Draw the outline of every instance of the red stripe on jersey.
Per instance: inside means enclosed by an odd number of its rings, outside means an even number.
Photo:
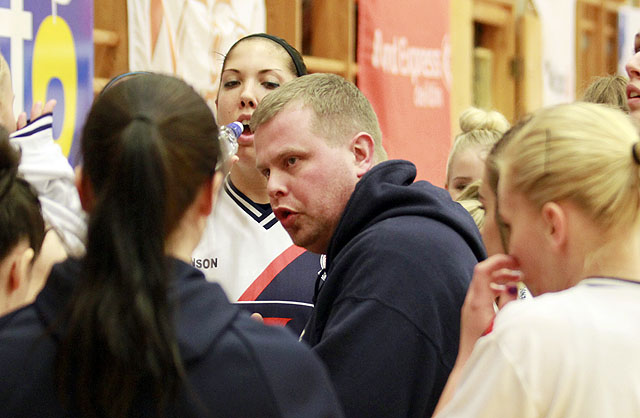
[[[267,317],[263,318],[263,323],[267,325],[284,327],[293,318],[282,318],[270,317]]]
[[[271,262],[238,299],[238,301],[255,301],[264,290],[282,270],[305,251],[305,249],[294,245],[292,245]]]

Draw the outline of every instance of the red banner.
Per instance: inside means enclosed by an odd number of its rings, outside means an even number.
[[[391,2],[387,0],[358,0],[358,48],[357,52],[358,72],[357,85],[370,101],[378,116],[383,134],[383,144],[390,158],[402,158],[414,162],[418,169],[418,178],[428,180],[439,186],[444,185],[446,161],[451,142],[450,121],[450,83],[449,0],[404,0],[400,2]]]

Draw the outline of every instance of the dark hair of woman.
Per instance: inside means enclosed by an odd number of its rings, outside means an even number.
[[[206,181],[211,181],[219,154],[218,129],[210,109],[202,98],[187,84],[173,77],[154,74],[142,74],[119,81],[104,91],[93,104],[82,133],[83,178],[90,186],[93,203],[89,209],[88,241],[83,271],[65,315],[58,324],[64,328],[56,362],[56,376],[61,399],[71,410],[85,417],[127,417],[140,396],[156,400],[158,416],[162,416],[167,406],[176,396],[184,378],[184,371],[177,345],[168,294],[170,287],[171,259],[165,255],[167,240]]]
[[[232,45],[226,55],[223,62],[222,71],[226,68],[226,61],[228,56],[230,56],[234,48],[239,44],[247,40],[258,39],[266,39],[280,46],[289,56],[290,60],[288,64],[288,67],[291,73],[299,77],[307,74],[308,72],[302,56],[299,51],[292,46],[284,39],[276,36],[264,33],[254,33],[241,38]]]
[[[8,132],[0,125],[0,260],[4,259],[15,246],[23,239],[28,239],[29,245],[34,251],[34,256],[32,260],[35,260],[40,251],[45,236],[45,226],[41,211],[41,206],[36,192],[28,182],[19,176],[18,171],[20,160],[20,152],[11,145]]]

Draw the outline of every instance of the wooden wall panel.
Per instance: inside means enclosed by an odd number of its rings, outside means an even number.
[[[128,33],[127,0],[111,0],[107,1],[94,1],[94,92],[100,91],[106,82],[116,75],[128,71]]]
[[[278,36],[286,40],[299,51],[302,51],[303,36],[302,19],[302,8],[303,10],[302,0],[265,0],[267,16],[267,33]]]
[[[356,20],[356,10],[354,0],[325,0],[311,2],[310,55],[324,60],[329,66],[332,60],[342,63],[343,69],[340,74],[350,80],[355,82],[356,70],[355,62],[356,48],[355,42]],[[315,65],[311,65],[312,72]],[[323,61],[317,61],[320,65]]]
[[[450,95],[451,139],[459,132],[458,120],[460,113],[473,104],[473,27],[474,27],[472,14],[473,10],[473,0],[452,0],[450,8],[450,28],[451,50],[452,85]]]
[[[576,9],[576,97],[580,97],[585,88],[590,84],[594,77],[617,73],[617,29],[617,9],[622,5],[626,4],[626,0],[577,0]]]
[[[542,106],[543,94],[542,51],[542,28],[541,23],[538,17],[532,13],[525,13],[519,19],[517,38],[518,42],[518,48],[517,77],[516,82],[517,88],[516,113],[518,118],[534,111]]]
[[[514,68],[516,60],[515,11],[515,1],[499,0],[474,0],[474,6],[473,17],[480,30],[476,31],[475,45],[489,49],[493,52],[493,65],[491,90],[492,108],[502,113],[512,123],[516,117],[515,105],[516,101],[516,90]]]

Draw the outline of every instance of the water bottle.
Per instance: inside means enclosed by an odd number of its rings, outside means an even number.
[[[236,121],[224,126],[219,127],[218,139],[221,147],[221,155],[218,164],[217,169],[223,164],[227,165],[230,160],[236,153],[238,149],[238,145],[237,138],[242,134],[244,127],[242,123]]]
[[[218,137],[222,150],[222,156],[225,160],[236,154],[238,149],[238,145],[237,138],[242,134],[244,127],[242,123],[236,121],[224,126],[219,127],[219,133]]]

